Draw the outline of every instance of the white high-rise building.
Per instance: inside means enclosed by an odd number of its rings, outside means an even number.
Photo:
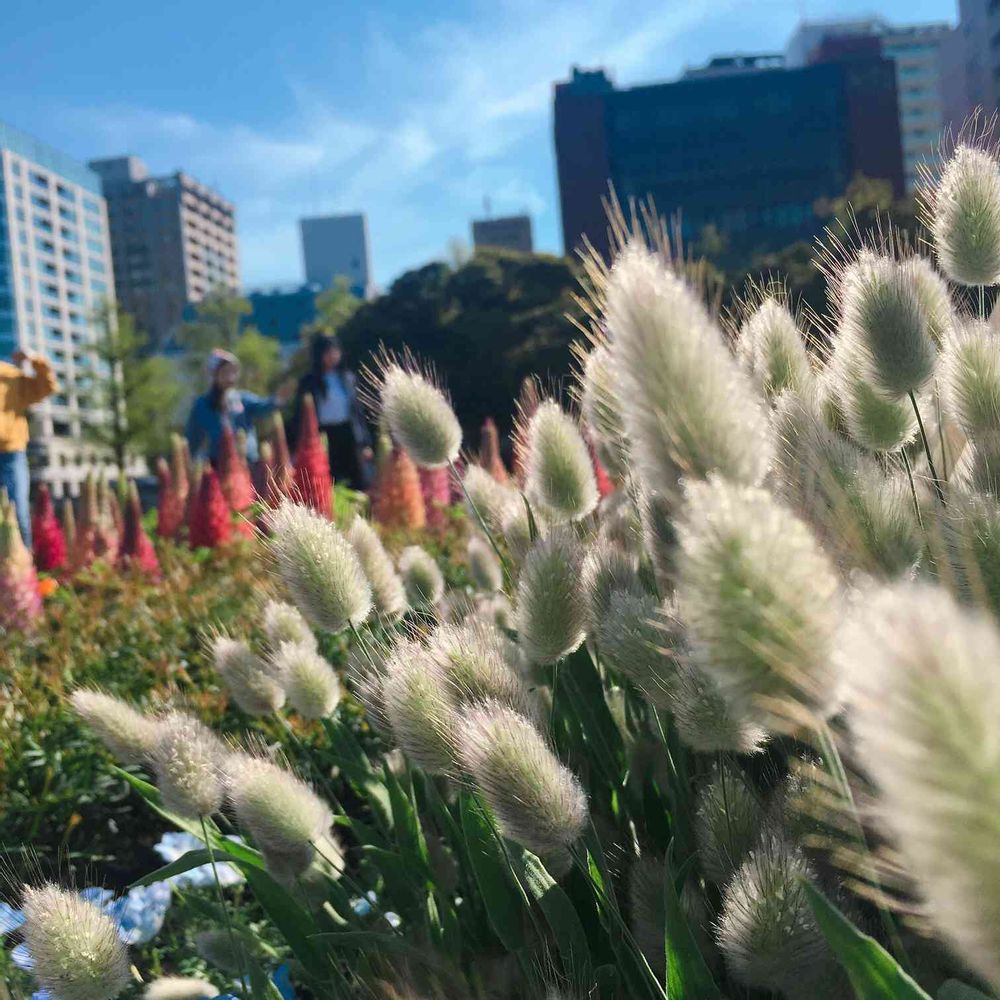
[[[51,361],[59,386],[57,393],[32,408],[30,458],[33,478],[48,482],[56,496],[78,493],[80,483],[92,468],[109,465],[109,457],[87,441],[83,430],[87,422],[101,420],[105,414],[94,409],[88,383],[101,373],[95,351],[95,313],[104,302],[114,303],[114,284],[106,208],[98,175],[79,162],[23,132],[0,122],[0,357],[8,359],[16,348],[45,355]]]
[[[339,276],[344,278],[355,295],[367,299],[372,293],[372,269],[367,220],[365,213],[305,218],[300,223],[306,284],[329,288]]]
[[[876,38],[884,58],[893,60],[895,66],[905,185],[911,193],[920,183],[920,162],[933,163],[940,140],[949,128],[957,132],[969,111],[960,32],[946,22],[896,26],[880,18],[800,23],[786,46],[786,66],[801,66],[822,57],[824,43],[847,39]]]

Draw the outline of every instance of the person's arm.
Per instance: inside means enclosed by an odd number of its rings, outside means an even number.
[[[240,398],[245,412],[248,418],[255,419],[268,415],[279,407],[280,403],[276,396],[263,397],[250,392],[240,391]]]
[[[59,388],[50,364],[43,356],[36,354],[26,354],[18,350],[13,357],[15,362],[19,364],[25,360],[29,361],[33,369],[33,375],[21,374],[12,384],[12,409],[23,410],[53,394]]]

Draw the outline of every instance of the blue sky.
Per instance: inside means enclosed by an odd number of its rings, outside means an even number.
[[[494,213],[531,212],[539,250],[562,251],[551,130],[552,83],[567,76],[571,65],[605,66],[619,85],[669,78],[712,55],[740,51],[780,50],[798,19],[879,14],[900,22],[956,19],[955,0],[560,0],[483,0],[415,4],[410,0],[369,0],[368,4],[261,0],[174,0],[170,4],[80,0],[2,0],[0,18],[0,117],[83,159],[129,152],[142,156],[156,173],[183,168],[237,203],[244,283],[253,287],[302,280],[296,219],[303,215],[362,210],[369,216],[376,279],[384,286],[405,269],[445,255],[451,238],[469,241],[469,222],[489,195]]]

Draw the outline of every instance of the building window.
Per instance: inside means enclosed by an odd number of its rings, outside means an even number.
[[[16,159],[12,159],[11,164],[11,171],[14,176],[21,176],[22,171],[20,162]]]
[[[66,200],[75,201],[73,192],[63,184],[59,183],[57,186],[57,192],[60,197]]]
[[[81,255],[77,252],[63,247],[62,252],[63,259],[66,261],[79,264],[82,260]]]
[[[37,186],[48,189],[49,185],[48,177],[33,171],[30,174],[30,181]]]
[[[102,233],[102,228],[99,221],[88,217],[85,220],[85,224],[88,230],[92,233],[99,235]]]
[[[53,229],[52,224],[46,220],[38,216],[33,216],[33,222],[36,228],[48,233],[52,233]]]
[[[72,290],[67,290],[66,295],[67,299],[72,303],[77,304],[83,304],[83,298],[81,294]]]
[[[88,238],[86,241],[87,246],[91,252],[100,254],[104,253],[105,248],[102,242]]]
[[[101,261],[91,258],[88,261],[90,270],[99,274],[105,274],[106,270],[105,266]]]
[[[55,250],[55,245],[50,241],[36,236],[35,243],[36,247],[39,251],[51,254],[54,254]]]
[[[42,309],[43,315],[48,318],[55,319],[61,319],[61,314],[59,308],[53,306],[45,305]]]
[[[82,285],[82,279],[79,273],[68,269],[65,272],[65,279],[69,282],[78,285]]]
[[[102,295],[106,294],[107,290],[107,286],[105,282],[98,279],[91,279],[90,284],[91,289],[95,292]]]
[[[72,243],[78,243],[78,237],[75,232],[67,227],[64,226],[60,228],[60,233],[63,239]]]
[[[37,194],[31,194],[31,203],[37,207],[42,208],[47,210],[51,208],[51,203],[49,199]]]
[[[99,203],[90,198],[84,197],[83,202],[84,209],[88,212],[95,214],[100,214],[100,207]]]
[[[64,206],[60,205],[59,208],[59,215],[64,219],[75,224],[77,220],[76,212]]]

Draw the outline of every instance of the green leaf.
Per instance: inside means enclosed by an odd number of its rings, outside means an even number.
[[[686,1000],[719,1000],[721,995],[702,955],[682,909],[671,869],[665,865],[663,894],[665,913],[665,945],[667,972],[667,997],[682,997]]]
[[[949,979],[939,989],[936,1000],[995,1000],[993,998],[972,987],[957,980]]]
[[[490,923],[500,941],[509,952],[517,951],[524,946],[524,897],[515,886],[508,863],[502,853],[491,823],[484,814],[482,807],[473,796],[463,792],[461,802],[461,819],[468,855]]]
[[[848,975],[858,1000],[930,1000],[930,998],[879,943],[859,930],[807,880],[803,880],[804,889],[818,923],[828,943]]]
[[[179,858],[131,883],[130,888],[149,885],[211,863],[213,854],[205,848],[199,848],[187,852]]]

